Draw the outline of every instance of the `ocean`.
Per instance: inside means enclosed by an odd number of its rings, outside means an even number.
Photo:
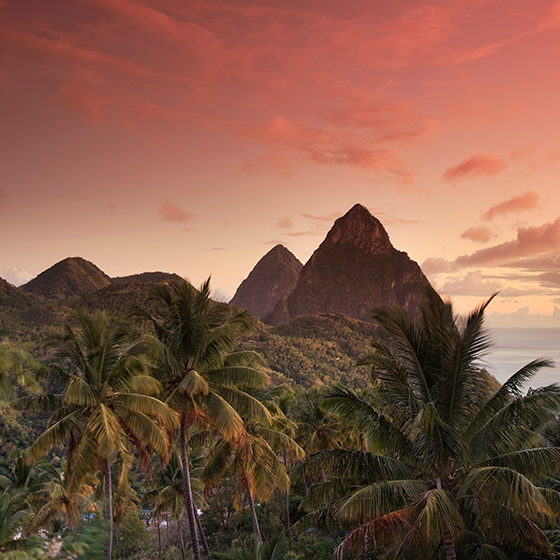
[[[552,328],[488,328],[493,341],[493,347],[485,358],[483,365],[501,384],[521,367],[533,360],[539,358],[550,358],[556,362],[556,368],[542,368],[527,385],[526,390],[530,387],[535,388],[560,382],[560,329]]]

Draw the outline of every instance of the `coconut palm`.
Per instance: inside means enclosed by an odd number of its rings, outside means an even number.
[[[35,492],[34,502],[42,504],[33,516],[32,527],[34,531],[43,528],[48,528],[56,520],[60,520],[72,531],[82,515],[88,515],[98,512],[99,506],[93,498],[94,489],[99,481],[94,475],[86,475],[80,479],[68,475],[67,461],[63,461],[61,470],[53,469],[53,475],[49,481],[45,483],[41,489]]]
[[[246,421],[244,430],[234,441],[222,440],[209,452],[208,463],[202,478],[209,485],[216,483],[220,478],[232,472],[236,475],[237,486],[234,497],[234,506],[240,511],[244,495],[247,499],[251,514],[254,536],[258,542],[262,542],[262,538],[255,507],[255,502],[267,502],[275,489],[286,492],[290,484],[285,463],[280,459],[279,454],[290,453],[294,459],[303,459],[306,452],[285,432],[290,421],[276,408],[276,414],[270,422],[263,425],[255,419]],[[267,398],[264,394],[262,398],[266,403]]]
[[[29,460],[27,451],[13,450],[10,455],[10,459],[5,459],[0,462],[0,489],[5,490],[21,491],[26,495],[28,500],[33,498],[33,494],[39,491],[56,473],[55,469],[43,458],[37,459],[33,461]]]
[[[180,524],[180,520],[186,511],[185,501],[184,484],[181,466],[176,451],[173,452],[166,466],[153,476],[145,485],[146,491],[141,502],[152,507],[152,514],[158,521],[158,532],[159,530],[159,519],[164,516],[177,523],[182,554],[185,558],[184,540]],[[189,470],[191,478],[191,485],[196,508],[204,505],[203,486],[200,477],[203,469],[204,455],[189,453]]]
[[[243,431],[243,421],[238,410],[247,417],[258,417],[265,423],[269,416],[266,408],[242,389],[253,387],[264,387],[268,379],[261,369],[262,361],[254,352],[233,352],[240,336],[251,328],[252,322],[249,314],[244,311],[233,314],[226,304],[215,302],[210,298],[210,285],[208,279],[198,290],[185,280],[157,286],[149,300],[150,309],[137,310],[136,315],[150,322],[156,336],[165,348],[165,357],[157,373],[165,389],[166,402],[179,416],[179,452],[184,481],[185,502],[191,543],[195,560],[200,560],[200,551],[197,538],[196,515],[193,503],[188,456],[188,439],[193,430],[213,430],[228,441],[234,441]]]
[[[30,517],[30,512],[26,500],[26,494],[22,490],[10,489],[0,493],[0,556],[3,556],[4,552],[11,549],[24,548],[26,543],[24,536],[24,529],[27,524]]]
[[[149,338],[132,335],[128,325],[102,314],[91,316],[82,314],[77,316],[77,329],[65,323],[59,364],[51,366],[65,382],[64,393],[27,399],[28,406],[49,407],[54,411],[45,430],[30,449],[29,456],[31,460],[46,454],[54,445],[63,444],[67,450],[67,475],[69,488],[88,474],[102,470],[105,483],[105,495],[109,533],[106,558],[111,559],[113,526],[112,489],[112,464],[117,457],[130,466],[132,459],[132,449],[138,452],[141,466],[149,468],[149,449],[154,449],[164,462],[169,452],[168,432],[176,425],[176,414],[155,397],[161,390],[161,386],[150,374],[150,368],[146,356],[151,347]]]
[[[328,478],[321,493],[336,498],[332,511],[340,522],[358,527],[346,537],[338,552],[384,544],[393,558],[435,558],[438,552],[450,560],[457,558],[502,558],[519,549],[533,554],[552,554],[552,545],[543,528],[556,528],[560,493],[538,486],[545,476],[557,473],[560,459],[560,447],[544,447],[544,440],[536,430],[556,415],[560,405],[560,388],[554,385],[522,393],[521,387],[541,368],[552,365],[549,360],[535,360],[518,371],[493,394],[489,394],[487,376],[476,366],[491,344],[483,326],[484,311],[492,298],[464,319],[455,316],[450,303],[443,302],[434,294],[428,294],[419,323],[403,310],[383,309],[373,314],[390,341],[374,340],[372,352],[361,361],[372,366],[372,379],[380,398],[373,402],[349,389],[338,387],[330,391],[324,406],[350,419],[369,436],[369,451],[342,449],[318,453],[310,459],[308,467],[326,471]]]

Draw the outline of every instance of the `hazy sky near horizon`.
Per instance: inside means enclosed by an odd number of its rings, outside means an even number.
[[[19,285],[68,255],[87,258],[112,277],[153,270],[176,272],[198,284],[212,273],[213,286],[232,295],[258,260],[275,244],[283,243],[304,263],[323,239],[334,220],[359,201],[384,223],[394,245],[419,263],[434,285],[464,312],[500,289],[490,310],[496,324],[560,326],[560,65],[560,2],[548,0],[394,0],[390,2],[322,0],[6,0],[0,1],[0,276]]]

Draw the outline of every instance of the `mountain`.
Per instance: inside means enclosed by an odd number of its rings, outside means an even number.
[[[0,278],[0,341],[5,337],[14,342],[18,342],[22,339],[36,338],[38,333],[41,328],[52,326],[56,324],[60,317],[59,309],[34,294],[26,293],[19,288]]]
[[[155,272],[147,272],[126,276],[110,278],[113,284],[122,284],[134,282],[157,283],[172,280],[181,280],[180,276],[174,273],[169,273],[157,271]]]
[[[23,291],[40,295],[51,300],[57,300],[87,296],[100,289],[104,288],[112,283],[112,279],[92,263],[80,257],[69,257],[55,264],[21,287]]]
[[[136,280],[138,281],[124,282],[118,281],[81,299],[79,304],[90,312],[96,312],[103,311],[113,314],[120,314],[127,313],[134,306],[144,306],[152,291],[157,282],[145,280]]]
[[[394,248],[382,224],[363,205],[357,204],[342,217],[337,219],[325,239],[300,272],[296,286],[291,293],[277,303],[267,321],[270,325],[278,325],[297,317],[322,313],[335,313],[361,320],[369,321],[371,312],[374,308],[386,305],[394,305],[415,311],[422,300],[426,289],[431,289],[429,282],[422,272],[418,264],[409,258],[407,254]]]
[[[230,303],[247,309],[261,320],[265,318],[272,312],[278,301],[292,292],[296,285],[298,277],[303,265],[288,249],[281,245],[276,245],[258,262],[249,275],[240,285]]]

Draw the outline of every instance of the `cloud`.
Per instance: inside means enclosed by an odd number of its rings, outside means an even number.
[[[523,258],[516,260],[507,263],[507,266],[513,268],[518,268],[525,271],[541,271],[543,272],[556,271],[560,270],[560,253],[549,253],[551,254],[546,254],[535,257]]]
[[[33,278],[33,274],[29,273],[27,270],[23,269],[11,268],[3,273],[2,276],[7,281],[16,286],[19,286],[26,283]]]
[[[288,218],[282,218],[278,221],[277,226],[281,229],[290,229],[294,227],[294,224],[292,220]]]
[[[530,328],[547,327],[558,328],[560,325],[560,308],[555,306],[552,315],[538,314],[530,313],[529,306],[523,306],[516,311],[511,313],[501,314],[496,312],[492,314],[487,314],[486,319],[487,325],[491,327],[513,327]]]
[[[180,21],[163,12],[147,6],[138,5],[126,0],[90,0],[88,1],[96,6],[102,6],[111,11],[120,15],[126,20],[131,20],[136,22],[143,30],[163,36],[167,39],[177,43],[198,42],[203,43],[207,49],[212,46],[219,46],[220,42],[212,32],[190,21]]]
[[[443,273],[447,273],[456,271],[457,269],[453,262],[448,261],[440,257],[429,257],[422,263],[421,267],[424,273],[428,276],[432,276]]]
[[[454,183],[461,180],[478,176],[491,175],[496,175],[503,171],[507,166],[506,162],[502,159],[492,154],[476,154],[462,162],[445,170],[442,176],[443,180],[450,183]]]
[[[228,302],[232,299],[232,296],[226,290],[221,288],[217,288],[212,290],[212,294],[211,296],[214,301],[227,303]]]
[[[159,212],[162,220],[170,222],[179,223],[183,223],[187,221],[192,218],[192,214],[186,212],[180,208],[168,202],[166,202],[161,205]]]
[[[289,178],[291,171],[289,162],[295,158],[321,165],[335,165],[352,167],[376,173],[386,179],[394,180],[401,185],[410,185],[414,179],[414,173],[407,168],[395,150],[387,147],[385,142],[373,139],[370,134],[359,129],[339,128],[326,125],[320,126],[309,126],[296,123],[281,115],[264,124],[255,125],[237,121],[229,123],[237,137],[250,139],[272,146],[265,154],[244,164],[241,170],[248,171],[262,167],[279,172]]]
[[[284,234],[292,237],[302,237],[314,235],[321,235],[322,231],[306,230],[308,231],[287,232]]]
[[[535,226],[518,228],[516,239],[491,247],[479,250],[472,254],[458,257],[454,262],[459,266],[506,265],[516,259],[538,255],[542,253],[555,253],[560,251],[560,217],[552,223],[546,223],[541,226]]]
[[[538,194],[532,191],[527,191],[495,205],[494,205],[487,211],[482,216],[484,220],[491,220],[497,216],[503,216],[508,214],[523,211],[533,210],[540,198]]]
[[[401,218],[394,216],[389,215],[383,212],[379,212],[375,213],[370,209],[369,209],[372,214],[379,219],[380,215],[383,218],[379,220],[385,225],[397,226],[423,224],[427,222],[425,220],[411,219]]]
[[[556,286],[560,285],[560,272],[548,272],[542,274],[537,277],[543,284],[548,285]]]
[[[461,238],[468,239],[475,242],[484,243],[488,242],[493,236],[492,232],[489,227],[485,226],[470,227],[461,234]]]
[[[60,107],[73,111],[78,106],[94,124],[110,119],[124,127],[163,122],[176,132],[179,118],[194,120],[202,127],[223,126],[239,137],[262,144],[264,153],[245,163],[243,171],[265,169],[289,177],[299,162],[352,168],[406,187],[416,180],[402,149],[414,142],[422,142],[441,127],[427,101],[432,95],[443,66],[450,68],[491,54],[529,30],[545,29],[556,23],[555,11],[545,13],[540,7],[518,8],[508,16],[517,25],[492,32],[471,33],[476,26],[493,20],[480,7],[480,0],[403,6],[397,11],[389,10],[378,2],[365,9],[337,8],[345,17],[333,17],[332,2],[293,3],[269,2],[201,2],[118,0],[82,0],[64,19],[51,9],[15,22],[7,21],[4,38],[46,60],[48,83]],[[492,173],[491,164],[479,165],[478,173]],[[448,82],[464,83],[453,75]],[[24,55],[17,65],[25,67]]]
[[[472,296],[487,297],[497,292],[502,288],[502,284],[497,281],[490,281],[485,279],[480,270],[470,272],[464,277],[448,281],[441,287],[440,291],[444,294],[450,296],[457,296],[461,295]]]
[[[326,215],[318,216],[310,214],[303,214],[302,217],[311,220],[315,222],[324,223],[334,223],[335,220],[343,215],[340,213],[334,212]]]
[[[185,78],[178,75],[161,73],[112,55],[108,55],[94,49],[77,46],[60,39],[54,40],[37,35],[4,28],[0,28],[0,37],[8,42],[26,47],[43,55],[48,55],[55,58],[74,62],[82,68],[86,65],[95,68],[108,68],[119,73],[146,79],[168,81],[179,83],[185,82]]]

